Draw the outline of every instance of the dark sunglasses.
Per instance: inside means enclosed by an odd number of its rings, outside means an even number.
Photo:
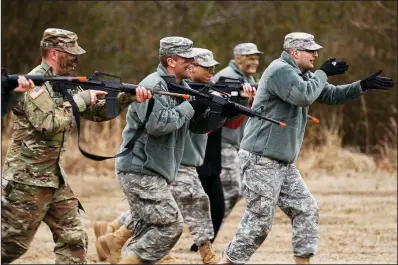
[[[58,52],[59,52],[67,54],[72,57],[72,61],[75,63],[79,63],[80,61],[77,55],[74,55],[67,52],[59,49],[54,49]]]
[[[313,55],[318,55],[319,53],[319,51],[317,50],[312,50],[300,49],[296,49],[300,51],[306,51],[304,52],[311,53]]]

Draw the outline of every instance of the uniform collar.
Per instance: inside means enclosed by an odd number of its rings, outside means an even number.
[[[47,75],[53,76],[54,75],[52,69],[46,62],[42,61],[40,65],[43,69]]]

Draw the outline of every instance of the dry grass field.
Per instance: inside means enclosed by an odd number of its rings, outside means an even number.
[[[304,179],[317,200],[320,210],[320,224],[321,230],[319,251],[311,262],[322,264],[397,264],[397,206],[396,141],[385,146],[385,156],[378,160],[372,157],[350,150],[341,148],[341,139],[334,130],[324,130],[322,136],[324,140],[322,145],[315,147],[308,145],[303,149],[296,164],[301,171]],[[88,263],[100,263],[95,250],[95,238],[92,226],[96,220],[110,221],[127,208],[127,203],[113,173],[113,160],[98,163],[85,158],[78,152],[75,134],[69,143],[69,148],[61,160],[69,176],[69,180],[75,193],[82,203],[86,211],[82,216],[89,236]],[[278,209],[273,227],[267,239],[248,262],[254,264],[292,264],[291,227],[289,219]],[[107,135],[121,136],[121,131],[114,128],[123,128],[120,119],[105,124],[100,128],[93,123],[84,124],[82,138],[85,149],[103,155],[113,154],[121,141],[121,137],[106,138]],[[50,231],[46,225],[42,224],[37,232],[28,252],[15,262],[23,264],[39,264],[54,263],[55,256],[52,251],[54,245]],[[232,239],[244,209],[244,201],[240,200],[223,226],[214,244],[214,248],[219,255],[228,242]],[[192,241],[187,227],[172,251],[173,255],[192,264],[201,263],[199,253],[188,252]],[[2,152],[2,165],[9,141],[9,125],[3,133]],[[107,141],[98,141],[98,139],[107,139]],[[92,138],[93,133],[99,137]]]
[[[313,259],[313,263],[328,264],[344,264],[397,263],[397,179],[395,174],[367,174],[361,173],[335,176],[321,175],[314,174],[305,176],[306,182],[316,198],[320,208],[321,237],[318,255]],[[97,220],[111,220],[127,208],[127,203],[117,182],[112,176],[108,178],[89,175],[70,176],[71,184],[75,192],[80,199],[86,211],[83,216],[89,237],[88,258],[88,263],[99,263],[94,244],[95,240],[93,229],[93,223]],[[273,228],[267,239],[252,257],[249,263],[258,264],[292,264],[291,227],[289,219],[278,209]],[[46,225],[42,224],[28,252],[15,263],[36,264],[53,263],[55,257],[52,251],[54,244],[49,230]],[[225,246],[232,238],[235,232],[244,208],[244,202],[241,200],[223,226],[214,244],[216,252],[220,254]],[[182,236],[172,251],[175,257],[187,260],[190,264],[201,263],[198,253],[189,252],[189,247],[193,242],[186,227]]]

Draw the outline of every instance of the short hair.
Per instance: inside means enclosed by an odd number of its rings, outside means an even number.
[[[42,58],[46,58],[48,55],[51,48],[47,48],[43,47],[42,49],[41,47],[41,54]]]
[[[168,58],[173,58],[171,59],[178,60],[176,59],[180,58],[180,56],[174,55],[160,55],[159,57],[161,65],[165,67],[167,67],[168,66],[167,61]]]
[[[284,51],[289,54],[294,50],[296,49],[292,48],[284,48]]]

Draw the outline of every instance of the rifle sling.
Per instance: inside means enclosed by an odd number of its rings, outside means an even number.
[[[149,99],[148,106],[145,118],[142,124],[138,128],[131,140],[125,146],[126,150],[114,156],[109,157],[92,154],[82,149],[80,145],[80,115],[79,110],[77,105],[73,99],[72,95],[68,92],[66,88],[61,88],[60,92],[72,105],[73,114],[75,117],[78,136],[78,147],[81,153],[86,157],[93,160],[97,161],[101,161],[105,160],[124,156],[128,154],[133,150],[135,143],[145,130],[145,126],[150,115],[153,109],[154,101],[153,97]]]

